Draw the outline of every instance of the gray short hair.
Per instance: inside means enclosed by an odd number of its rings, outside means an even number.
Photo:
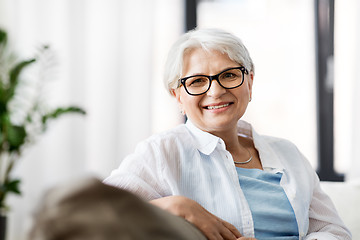
[[[178,81],[181,76],[183,64],[183,58],[186,52],[192,49],[201,48],[206,51],[215,50],[219,51],[228,55],[230,59],[245,67],[248,70],[254,72],[254,65],[252,60],[248,51],[240,39],[234,35],[221,29],[216,29],[210,28],[208,29],[195,29],[188,32],[183,35],[174,43],[169,52],[165,65],[164,81],[166,88],[170,91],[178,87]]]

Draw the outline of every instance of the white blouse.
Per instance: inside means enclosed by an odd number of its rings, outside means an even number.
[[[223,140],[196,127],[188,119],[187,123],[160,134],[155,135],[140,143],[133,154],[126,157],[119,166],[104,182],[111,185],[131,191],[146,200],[150,200],[173,195],[181,195],[193,199],[213,214],[232,224],[245,236],[254,238],[254,228],[252,216],[248,203],[240,186],[236,169],[231,154],[227,150]],[[248,123],[240,120],[238,124],[238,134],[247,136],[253,139],[255,147],[258,151],[264,171],[276,173],[280,171],[283,175],[280,183],[284,190],[295,212],[299,233],[299,239],[314,240],[351,239],[351,234],[339,217],[330,199],[320,188],[318,176],[305,158],[293,144],[286,140],[257,134]]]

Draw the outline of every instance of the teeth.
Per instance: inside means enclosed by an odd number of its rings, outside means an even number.
[[[214,106],[208,106],[207,108],[211,110],[213,109],[217,109],[222,108],[230,105],[229,104],[229,103],[226,104]]]

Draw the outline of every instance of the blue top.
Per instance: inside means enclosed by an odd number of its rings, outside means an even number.
[[[241,187],[248,202],[252,215],[254,223],[255,238],[259,240],[298,240],[299,238],[298,227],[295,215],[292,207],[283,189],[280,185],[280,181],[282,177],[282,173],[270,173],[257,169],[248,169],[236,167],[238,174]]]

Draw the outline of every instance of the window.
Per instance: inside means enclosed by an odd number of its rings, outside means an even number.
[[[225,29],[240,37],[249,50],[255,64],[255,76],[253,92],[253,98],[244,119],[252,123],[257,131],[264,134],[286,138],[295,143],[316,169],[317,163],[316,112],[316,93],[314,17],[314,8],[313,1],[305,1],[301,0],[295,1],[280,0],[274,1],[263,0],[259,1],[200,1],[198,5],[197,18],[198,27],[216,27]]]

